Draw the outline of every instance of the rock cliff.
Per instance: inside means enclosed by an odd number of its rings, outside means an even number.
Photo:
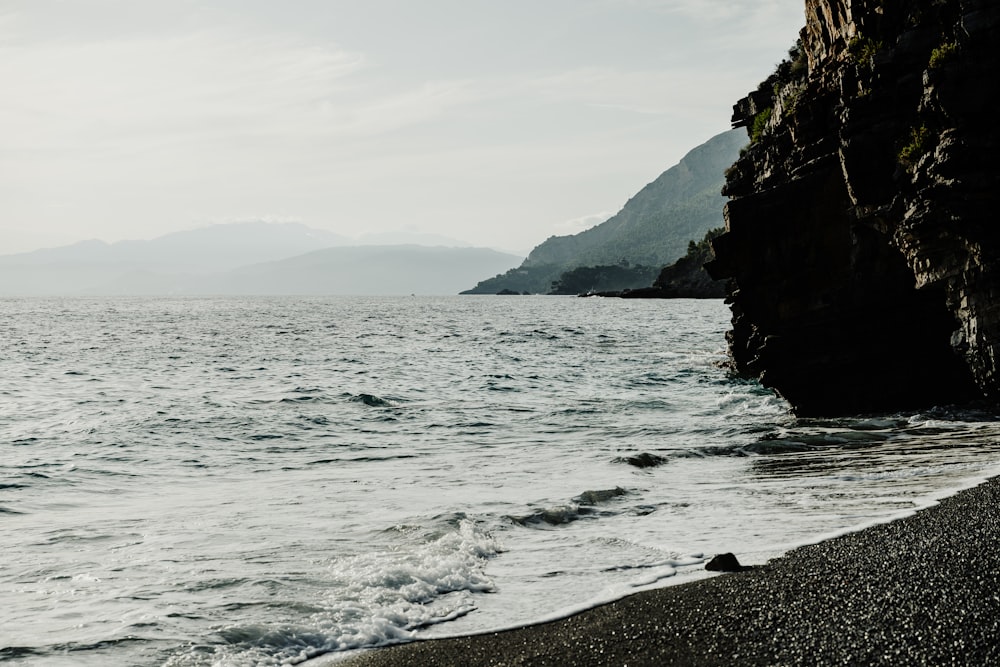
[[[713,242],[717,259],[707,267],[715,278],[728,278],[733,321],[729,342],[734,368],[779,391],[800,414],[837,414],[902,409],[1000,396],[1000,305],[999,132],[994,111],[1000,83],[1000,5],[994,0],[806,0],[806,24],[797,47],[773,75],[734,107],[734,127],[746,127],[752,143],[727,173],[726,233]]]

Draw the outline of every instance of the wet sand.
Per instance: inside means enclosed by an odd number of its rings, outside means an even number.
[[[550,665],[612,665],[628,667],[678,665],[1000,665],[1000,477],[906,518],[802,548],[751,570],[641,593],[555,622],[477,636],[422,641],[370,651],[334,664],[347,667]]]

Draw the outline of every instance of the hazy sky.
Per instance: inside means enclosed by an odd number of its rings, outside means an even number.
[[[690,149],[729,127],[732,104],[769,74],[793,43],[804,20],[802,0],[0,0],[0,254],[94,238],[110,241],[143,238],[214,223],[262,219],[299,222],[350,236],[398,230],[443,234],[477,244],[524,252],[551,235],[573,233],[601,221]]]

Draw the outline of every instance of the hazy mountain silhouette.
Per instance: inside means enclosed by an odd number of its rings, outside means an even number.
[[[216,225],[170,233],[151,240],[131,240],[109,243],[97,240],[82,241],[71,245],[0,257],[0,266],[51,265],[55,263],[90,264],[109,264],[173,270],[224,270],[251,263],[276,260],[328,247],[354,243],[351,239],[323,230],[313,229],[298,223],[272,223],[256,221]]]
[[[411,245],[457,247],[472,247],[470,244],[461,240],[441,235],[403,230],[398,231],[371,233],[365,233],[357,237],[350,245],[379,245],[383,246],[396,245]]]
[[[519,263],[520,257],[484,248],[459,248],[399,245],[395,246],[366,246],[331,248],[280,261],[240,268],[225,276],[224,293],[316,294],[357,294],[366,295],[429,294],[436,295],[457,294],[463,285],[489,267],[505,270]]]
[[[251,222],[219,225],[169,234],[149,241],[126,241],[110,244],[100,241],[86,241],[68,246],[0,257],[0,295],[37,295],[300,294],[455,294],[485,271],[505,271],[520,262],[519,257],[481,248],[429,248],[413,245],[379,246],[347,246],[357,241],[295,223]]]

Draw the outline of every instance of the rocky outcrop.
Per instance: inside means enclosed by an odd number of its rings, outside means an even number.
[[[639,299],[670,299],[674,298],[717,299],[726,297],[726,281],[713,279],[705,268],[706,264],[715,258],[710,241],[722,232],[722,227],[708,231],[702,240],[697,242],[690,240],[686,254],[675,262],[662,268],[651,286],[610,290],[592,290],[578,294],[583,297],[594,296]]]
[[[997,360],[1000,338],[1000,219],[998,152],[1000,141],[993,105],[1000,96],[1000,6],[993,0],[806,0],[806,22],[798,48],[761,87],[734,106],[734,126],[746,127],[753,142],[727,174],[726,233],[713,242],[717,258],[708,268],[715,278],[729,278],[733,321],[729,342],[733,366],[785,395],[799,414],[829,414],[892,410],[1000,396]]]
[[[653,284],[653,288],[659,291],[661,298],[722,298],[726,296],[725,281],[713,279],[705,269],[705,265],[714,258],[711,242],[722,230],[710,230],[700,242],[691,241],[686,255],[670,265],[663,268]]]
[[[714,258],[710,240],[722,232],[721,228],[708,231],[701,241],[690,241],[687,253],[675,262],[663,268],[659,273],[652,286],[642,288],[626,290],[616,295],[625,298],[696,298],[700,299],[711,298],[722,298],[726,296],[726,281],[713,279],[703,267]]]

